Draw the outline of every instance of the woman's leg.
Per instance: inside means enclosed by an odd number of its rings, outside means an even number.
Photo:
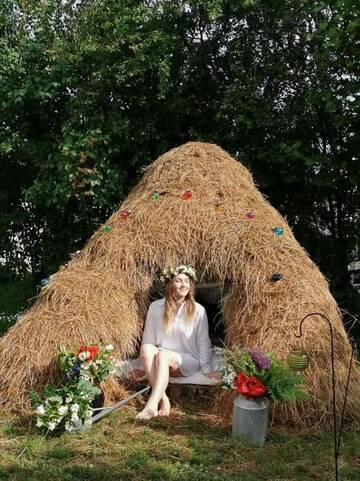
[[[146,344],[141,347],[140,354],[140,358],[145,371],[145,373],[153,389],[155,384],[157,367],[157,356],[159,349],[155,346],[150,344]],[[170,411],[170,402],[165,392],[164,393],[161,398],[161,408],[158,413],[158,404],[155,410],[153,406],[150,406],[154,412],[153,415],[161,415],[159,416],[169,415]],[[144,417],[145,415],[144,411],[148,408],[148,402],[147,404],[142,412]]]
[[[161,400],[161,407],[158,412],[159,417],[160,416],[168,416],[170,415],[171,407],[170,401],[168,397],[165,391],[165,393]],[[174,364],[172,365],[176,367],[169,366],[169,376],[172,377],[183,377],[183,375],[179,367],[178,368],[179,364]]]
[[[149,371],[149,380],[152,385],[152,392],[145,407],[137,416],[138,419],[150,419],[158,414],[158,406],[161,400],[162,402],[162,407],[160,411],[160,415],[169,415],[170,411],[170,403],[165,391],[169,381],[169,369],[177,370],[179,366],[178,360],[178,356],[176,353],[169,351],[160,351],[155,355],[153,357],[153,361],[152,366],[154,366],[154,372]],[[144,368],[148,370],[148,366],[146,366],[144,361]],[[156,363],[153,362],[155,357]]]
[[[145,371],[146,376],[152,386],[154,382],[155,368],[156,363],[155,358],[158,352],[158,348],[151,344],[145,344],[141,347],[140,354],[140,359]]]

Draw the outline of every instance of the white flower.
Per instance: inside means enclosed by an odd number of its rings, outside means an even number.
[[[90,375],[86,372],[81,372],[80,375],[81,379],[88,380],[86,381],[90,380]]]
[[[36,426],[38,427],[42,427],[44,423],[43,422],[42,420],[38,418],[36,422]]]
[[[73,403],[75,404],[72,404],[70,408],[71,412],[76,413],[79,411],[79,405],[77,403]]]
[[[195,270],[190,266],[180,265],[181,266],[173,267],[168,267],[163,270],[162,275],[161,277],[166,280],[168,280],[175,276],[179,274],[184,274],[191,278],[192,278],[193,281],[197,281]]]
[[[59,415],[63,415],[67,413],[68,409],[68,407],[66,406],[60,406],[58,409],[58,413]]]
[[[112,352],[114,350],[114,346],[111,344],[109,344],[105,346],[105,350],[109,352]]]
[[[46,414],[45,413],[45,410],[43,405],[39,405],[36,409],[37,414],[42,415]]]
[[[78,357],[79,357],[80,361],[84,361],[90,357],[91,355],[92,354],[88,351],[84,351],[80,353]]]
[[[66,422],[65,425],[65,430],[69,432],[71,432],[73,430],[73,426],[69,423],[71,422]]]
[[[78,416],[77,412],[73,412],[71,416],[71,420],[74,424],[75,423],[79,420],[79,416]]]
[[[54,422],[50,422],[48,425],[48,429],[51,431],[53,431],[55,429],[56,425],[56,423]]]
[[[72,401],[72,397],[71,396],[67,396],[65,399],[65,403],[67,403],[67,404],[71,402]]]

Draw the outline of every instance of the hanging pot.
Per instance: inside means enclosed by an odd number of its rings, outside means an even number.
[[[308,368],[309,364],[309,358],[306,352],[302,350],[295,350],[291,352],[290,352],[287,358],[287,362],[290,369],[297,372],[302,371]]]

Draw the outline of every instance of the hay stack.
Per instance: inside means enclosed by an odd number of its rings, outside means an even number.
[[[67,268],[54,275],[47,287],[42,290],[36,303],[0,341],[0,399],[5,400],[8,408],[27,409],[29,388],[38,389],[55,377],[54,356],[61,343],[76,348],[80,343],[113,342],[119,356],[131,355],[136,349],[148,303],[149,291],[164,265],[192,264],[203,282],[231,282],[230,291],[223,300],[222,311],[228,346],[237,343],[249,346],[261,346],[284,357],[294,348],[304,348],[311,356],[311,366],[306,375],[311,401],[273,408],[274,419],[282,423],[302,426],[327,425],[331,416],[331,394],[328,326],[319,318],[308,318],[303,339],[297,340],[294,336],[301,318],[310,312],[319,311],[330,318],[334,326],[339,406],[342,400],[350,348],[335,301],[330,294],[326,280],[295,239],[288,224],[257,190],[247,169],[214,144],[189,143],[166,153],[149,166],[143,178],[119,209],[133,209],[125,220],[117,211],[106,223],[112,227],[111,233],[100,227],[77,258],[70,262]],[[347,411],[348,420],[360,418],[360,394],[359,371],[352,374]],[[227,400],[227,415],[231,412],[231,393],[220,392],[221,406]],[[270,281],[273,273],[282,273],[283,279],[277,282]],[[189,189],[193,198],[184,201],[181,195]],[[285,233],[276,237],[273,227],[282,227]],[[161,195],[156,201],[151,197],[155,190]],[[108,389],[109,394],[117,395],[112,384]]]

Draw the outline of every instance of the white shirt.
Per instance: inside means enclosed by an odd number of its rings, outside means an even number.
[[[195,303],[196,307],[195,316],[192,322],[184,320],[185,306],[183,302],[177,312],[168,331],[167,331],[164,319],[165,299],[163,298],[151,303],[147,314],[142,342],[142,344],[152,344],[162,348],[180,353],[188,353],[199,360],[201,370],[205,373],[212,371],[211,358],[211,344],[208,333],[208,322],[206,312],[202,305]]]

